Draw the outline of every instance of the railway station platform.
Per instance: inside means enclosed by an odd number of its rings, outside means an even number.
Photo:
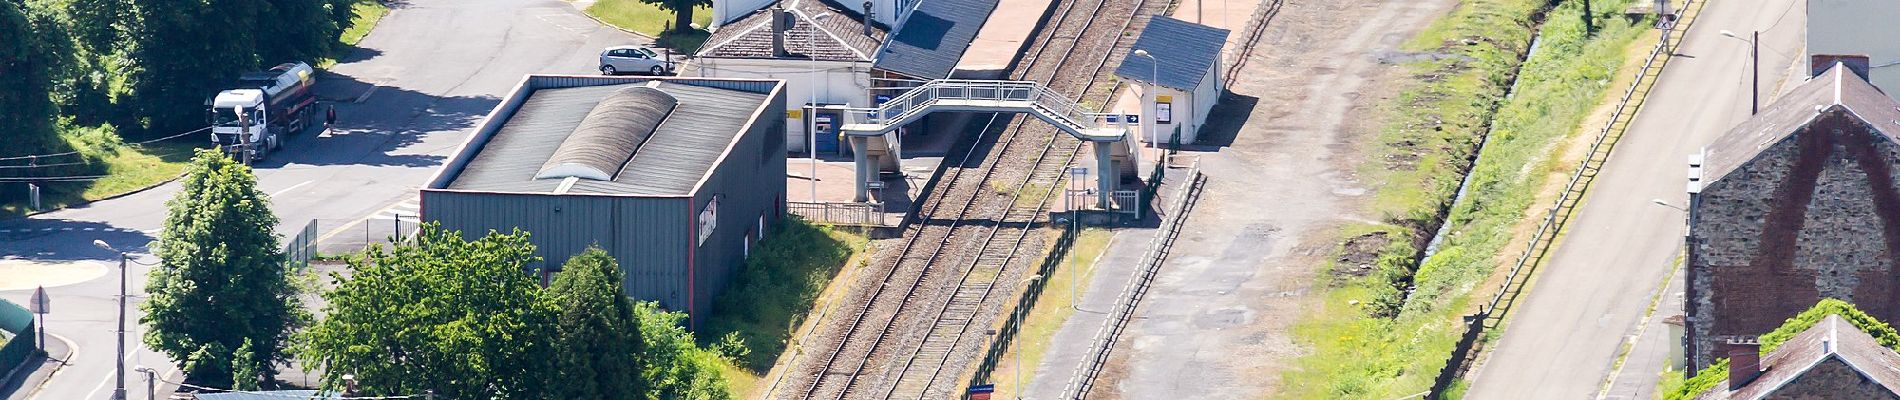
[[[1033,33],[1050,7],[1054,5],[1054,0],[1001,0],[960,59],[952,74],[952,79],[1006,79],[1007,70],[1011,62],[1025,51]]]

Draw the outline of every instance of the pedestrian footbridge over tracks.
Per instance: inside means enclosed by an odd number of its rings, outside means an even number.
[[[846,117],[840,130],[847,136],[854,151],[856,174],[855,201],[865,201],[868,197],[868,182],[876,180],[879,172],[898,172],[900,153],[894,134],[896,129],[934,112],[968,112],[1027,113],[1078,139],[1091,143],[1102,178],[1098,179],[1098,207],[1109,208],[1111,194],[1120,178],[1138,176],[1140,171],[1137,139],[1129,133],[1126,120],[1115,114],[1095,112],[1036,82],[1026,81],[940,79],[930,81],[890,100],[875,108],[853,108],[843,110]]]

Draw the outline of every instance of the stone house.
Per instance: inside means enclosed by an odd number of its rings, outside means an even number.
[[[1759,345],[1751,342],[1731,344],[1727,349],[1731,361],[1727,382],[1697,396],[1697,400],[1814,399],[1900,399],[1900,354],[1882,346],[1870,335],[1858,329],[1838,315],[1828,315],[1813,326],[1790,339],[1766,355],[1760,354]]]
[[[1864,73],[1838,64],[1803,83],[1705,148],[1691,172],[1687,266],[1685,347],[1690,371],[1702,369],[1720,357],[1720,344],[1764,334],[1823,298],[1839,298],[1856,304],[1873,317],[1900,321],[1900,275],[1894,268],[1900,249],[1900,171],[1900,145],[1895,139],[1900,126],[1900,104],[1864,80]]]

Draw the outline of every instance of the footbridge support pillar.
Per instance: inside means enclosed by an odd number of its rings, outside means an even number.
[[[1120,175],[1113,154],[1113,142],[1089,142],[1093,149],[1096,162],[1097,178],[1097,208],[1104,210],[1113,209],[1112,196],[1120,179]]]

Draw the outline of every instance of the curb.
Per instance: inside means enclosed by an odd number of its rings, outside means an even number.
[[[122,193],[116,194],[93,200],[84,200],[59,207],[51,209],[31,212],[15,217],[0,218],[0,220],[7,220],[27,218],[49,213],[66,210],[76,207],[88,205],[95,202],[112,200],[144,192],[175,181],[185,176],[186,172],[182,172],[174,176],[137,189],[132,190]]]

